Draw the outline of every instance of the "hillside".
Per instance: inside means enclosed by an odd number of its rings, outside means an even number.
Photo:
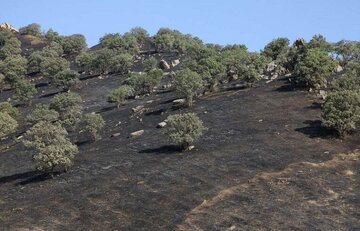
[[[48,104],[61,91],[38,73],[27,77],[35,84],[37,92],[28,106],[16,104],[19,111],[19,126],[14,134],[0,141],[0,230],[322,230],[360,230],[359,146],[360,134],[358,129],[341,139],[331,130],[324,128],[321,123],[321,111],[322,97],[305,89],[292,87],[293,75],[280,75],[271,82],[264,78],[254,83],[252,88],[245,87],[242,78],[223,82],[216,92],[199,94],[192,107],[177,106],[173,101],[184,97],[166,86],[172,78],[172,71],[177,71],[181,66],[172,67],[164,71],[161,83],[152,93],[129,99],[119,108],[113,103],[108,103],[108,92],[120,85],[129,76],[125,73],[90,74],[82,71],[73,62],[73,56],[67,56],[74,68],[80,72],[80,82],[70,90],[81,95],[84,113],[95,112],[103,117],[106,126],[100,131],[101,140],[93,141],[83,132],[69,132],[69,137],[79,148],[72,166],[67,173],[57,172],[53,178],[36,170],[32,157],[34,153],[21,143],[22,137],[29,127],[24,118],[40,103]],[[166,128],[158,128],[158,124],[172,114],[195,112],[208,129],[195,144],[195,148],[185,152],[169,142],[164,133]],[[143,60],[152,56],[159,62],[162,58],[169,63],[175,60],[185,61],[186,55],[168,51],[158,51],[147,44],[146,49],[152,52],[138,52],[133,60],[131,71],[144,71]],[[19,34],[23,52],[28,48],[41,49],[41,43],[24,42],[26,38]],[[13,96],[14,89],[10,88],[0,93],[0,102],[5,101]],[[145,130],[141,136],[133,138],[129,134],[139,130]],[[139,105],[146,109],[139,113],[133,111]]]

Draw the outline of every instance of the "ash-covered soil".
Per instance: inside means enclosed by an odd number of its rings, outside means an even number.
[[[71,137],[80,147],[72,170],[48,180],[34,170],[31,153],[20,144],[11,145],[10,141],[2,141],[0,147],[0,226],[2,230],[16,230],[22,228],[33,230],[246,230],[359,230],[359,164],[358,155],[339,157],[338,153],[348,153],[358,147],[360,137],[358,132],[341,141],[320,126],[320,100],[308,92],[290,90],[284,78],[267,84],[261,83],[250,89],[230,89],[204,96],[197,100],[193,108],[186,109],[174,107],[172,100],[180,98],[172,92],[159,90],[155,94],[130,101],[118,110],[114,104],[106,103],[106,96],[109,90],[119,86],[122,76],[111,76],[100,79],[96,77],[81,81],[81,89],[75,91],[83,97],[85,112],[98,111],[107,122],[100,141],[90,143],[85,135]],[[195,111],[209,129],[191,151],[182,153],[168,143],[162,129],[155,127],[169,115],[187,111]],[[38,88],[40,97],[33,104],[48,101],[56,90],[45,85]],[[133,115],[131,108],[142,104],[148,109],[144,115]],[[129,138],[129,133],[144,128],[144,134],[137,138]],[[8,91],[1,94],[2,101],[12,93]],[[33,107],[20,109],[24,115]],[[120,136],[110,137],[119,132]],[[301,164],[309,161],[313,164]]]

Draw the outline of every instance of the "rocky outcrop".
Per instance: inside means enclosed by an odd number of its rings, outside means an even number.
[[[0,29],[4,29],[9,30],[15,32],[19,32],[18,29],[17,29],[10,24],[5,22],[5,23],[0,24]]]
[[[160,59],[159,66],[161,69],[166,70],[170,69],[170,65],[163,59],[161,61]]]

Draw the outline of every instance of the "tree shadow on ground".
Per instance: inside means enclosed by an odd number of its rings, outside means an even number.
[[[308,120],[303,123],[307,125],[307,126],[299,128],[296,128],[295,131],[300,132],[306,135],[311,138],[321,138],[325,139],[332,138],[336,138],[338,137],[335,131],[334,130],[323,127],[320,120]]]
[[[178,153],[182,151],[181,147],[180,147],[176,145],[166,145],[156,148],[152,148],[139,151],[139,153],[156,154],[169,154]]]
[[[12,175],[6,176],[0,178],[0,184],[4,184],[13,182],[18,181],[15,185],[27,185],[27,184],[39,182],[47,180],[53,178],[49,174],[34,170],[35,171],[30,171],[22,173],[17,173]],[[53,176],[58,175],[62,172],[55,172],[53,175]]]
[[[309,106],[306,108],[314,110],[321,109],[322,105],[323,104],[316,102],[314,102]]]

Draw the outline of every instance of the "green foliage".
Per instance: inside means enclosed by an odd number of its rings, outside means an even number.
[[[172,115],[168,116],[167,120],[167,128],[166,133],[169,138],[169,141],[181,146],[184,150],[194,143],[203,133],[207,128],[203,124],[199,117],[192,113],[188,113],[184,114],[180,114]]]
[[[69,90],[70,88],[78,83],[79,83],[79,74],[75,71],[68,69],[58,72],[52,79],[52,83],[56,85],[57,87],[61,87],[64,90]]]
[[[47,42],[50,43],[54,41],[55,42],[59,42],[61,39],[61,37],[58,32],[57,32],[50,28],[45,34],[45,38],[49,41]]]
[[[137,72],[130,73],[130,77],[126,80],[126,83],[132,87],[135,91],[136,94],[141,95],[149,93],[151,93],[156,86],[159,85],[161,79],[163,74],[163,71],[155,68],[156,69],[152,69],[146,73],[135,73]]]
[[[100,114],[90,113],[91,114],[86,114],[84,119],[85,123],[85,131],[91,134],[92,138],[95,140],[97,140],[99,138],[98,133],[98,131],[104,127],[105,123],[105,122],[101,115]]]
[[[47,46],[44,47],[42,51],[42,55],[48,57],[61,57],[63,55],[64,51],[62,45],[60,43],[53,41],[54,42],[50,42]]]
[[[23,78],[17,78],[14,84],[14,91],[13,98],[18,101],[20,101],[26,104],[29,104],[34,95],[38,92],[37,91],[33,83],[32,85],[27,79]]]
[[[88,73],[93,70],[93,69],[92,65],[94,61],[95,63],[95,58],[94,60],[95,55],[92,53],[88,52],[84,52],[80,54],[76,57],[76,62],[82,70],[83,71]]]
[[[41,37],[42,35],[41,30],[41,26],[39,24],[35,23],[32,23],[28,25],[19,29],[19,33],[23,35],[32,35],[37,37]]]
[[[247,48],[243,45],[235,45],[231,46],[228,46],[224,48],[221,54],[222,62],[226,68],[227,75],[236,75],[249,86],[250,86],[255,82],[260,79],[263,72],[265,66],[266,60],[263,56],[256,53],[248,53]]]
[[[295,66],[295,73],[297,77],[299,83],[306,86],[315,88],[319,88],[326,85],[326,77],[330,75],[334,69],[336,62],[329,56],[327,52],[318,48],[313,49],[308,49],[305,54],[301,59]]]
[[[143,61],[144,71],[146,72],[156,67],[157,67],[157,62],[156,58],[155,58],[152,56],[148,58]]]
[[[338,60],[339,60],[339,64],[343,67],[344,67],[351,61],[359,62],[360,60],[360,42],[354,41],[353,41],[342,40],[334,44],[334,48],[333,48]]]
[[[360,95],[358,91],[342,90],[344,91],[336,91],[328,95],[323,106],[322,118],[322,122],[324,126],[335,129],[337,130],[340,136],[343,136],[350,131],[356,128],[356,124],[360,119]]]
[[[15,55],[17,56],[8,56],[4,61],[0,62],[0,72],[5,76],[8,81],[13,82],[17,79],[26,75],[27,69],[27,59],[19,55]]]
[[[49,105],[43,104],[37,104],[31,114],[27,115],[26,120],[27,123],[31,125],[33,125],[42,121],[47,122],[54,122],[58,120],[59,118],[59,114],[58,112],[54,110],[49,108]]]
[[[5,85],[5,76],[4,75],[0,73],[0,93],[1,93]]]
[[[102,74],[107,74],[112,72],[115,73],[125,73],[131,68],[132,64],[132,56],[127,53],[118,52],[120,51],[104,48],[95,52],[89,53],[84,53],[79,55],[76,61],[85,71],[97,73]]]
[[[134,89],[131,86],[127,85],[123,85],[111,91],[110,92],[108,97],[110,101],[117,102],[117,107],[120,108],[121,104],[123,104],[127,98],[133,96],[135,93]]]
[[[193,99],[197,94],[197,93],[203,86],[203,81],[200,75],[197,73],[187,68],[184,69],[179,71],[175,75],[173,84],[176,91],[180,93],[185,95],[187,105],[192,107],[193,103]]]
[[[360,79],[353,73],[347,73],[343,75],[338,79],[333,82],[332,83],[332,89],[336,91],[340,91],[351,90],[357,91],[360,90]]]
[[[80,120],[82,115],[82,107],[81,105],[82,101],[81,97],[77,94],[75,93],[70,92],[66,93],[62,93],[55,96],[51,101],[50,105],[50,109],[52,109],[58,112],[61,123],[73,129]]]
[[[324,51],[329,52],[332,50],[332,45],[328,42],[327,42],[325,37],[321,35],[314,35],[307,45],[307,48],[310,49],[314,49],[316,48]]]
[[[202,78],[204,82],[204,86],[209,90],[211,91],[215,91],[220,80],[221,79],[225,76],[225,67],[222,63],[218,61],[216,56],[208,56],[197,61],[193,59],[188,59],[183,62],[181,66],[182,67],[188,68],[193,71],[199,73]]]
[[[139,51],[139,45],[136,37],[132,34],[128,33],[123,36],[118,33],[109,33],[100,38],[100,43],[103,48],[105,48],[122,52],[134,54]]]
[[[40,64],[40,69],[41,73],[44,77],[51,78],[52,78],[57,74],[62,71],[70,68],[70,64],[69,63],[66,59],[56,56],[50,56],[48,57],[43,57]]]
[[[15,34],[8,30],[0,30],[0,60],[6,59],[7,57],[12,56],[19,55],[21,52],[21,43],[17,38],[15,35]]]
[[[69,55],[77,55],[81,53],[81,51],[87,47],[86,40],[84,36],[80,34],[72,34],[74,35],[66,36],[62,36],[60,40],[60,43],[62,46],[64,54]]]
[[[187,54],[188,54],[192,53],[192,57],[195,53],[200,53],[199,51],[205,47],[203,43],[199,38],[191,36],[192,35],[185,35],[176,30],[172,30],[168,28],[160,28],[154,38],[155,47],[159,50],[166,51],[176,51],[180,53]]]
[[[43,171],[53,173],[55,167],[59,166],[65,168],[66,171],[73,163],[75,155],[78,151],[77,146],[71,143],[67,136],[68,134],[66,130],[62,127],[60,123],[53,123],[45,121],[41,121],[33,126],[25,133],[25,137],[23,142],[26,147],[34,149],[37,153],[32,157],[37,164],[37,169]]]
[[[0,138],[1,138],[10,134],[16,131],[16,129],[18,126],[18,124],[16,120],[7,113],[5,112],[0,111]]]
[[[129,34],[135,37],[136,38],[138,43],[141,44],[150,39],[149,33],[143,28],[141,27],[135,27],[130,30]]]
[[[287,38],[278,38],[274,40],[267,44],[262,52],[262,56],[263,55],[271,60],[277,60],[279,56],[287,52],[287,51],[289,47],[289,39]]]
[[[14,120],[17,120],[19,113],[18,109],[14,107],[8,102],[1,102],[0,105],[0,112],[5,113],[6,113],[11,116]]]

